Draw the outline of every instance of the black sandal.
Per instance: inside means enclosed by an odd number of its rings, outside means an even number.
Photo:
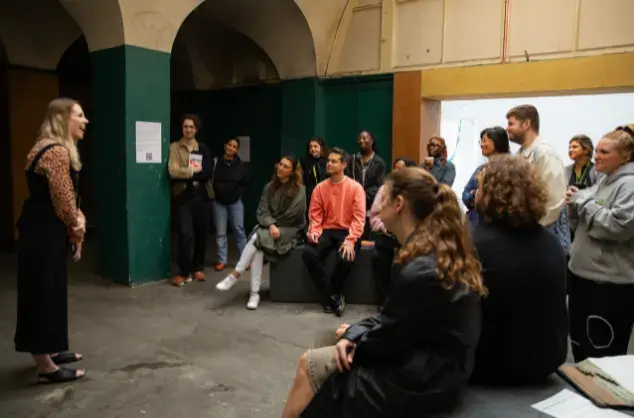
[[[70,352],[62,352],[55,356],[51,356],[51,359],[55,365],[62,365],[77,362],[82,360],[83,356],[76,353]]]
[[[78,371],[74,369],[64,368],[60,368],[56,371],[51,373],[38,373],[37,375],[38,379],[37,384],[51,384],[64,383],[74,381],[85,377],[85,373],[82,375],[78,375]]]

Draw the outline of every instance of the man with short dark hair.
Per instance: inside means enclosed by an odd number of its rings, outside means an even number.
[[[366,202],[365,194],[362,185],[343,174],[348,162],[348,155],[340,148],[332,148],[329,153],[326,168],[330,178],[319,183],[312,194],[309,212],[308,243],[303,254],[303,258],[312,279],[324,298],[323,304],[325,313],[334,313],[341,316],[345,307],[345,300],[343,296],[343,288],[360,247],[365,224]],[[324,269],[324,262],[333,250],[338,251],[336,264],[331,279],[327,280]]]
[[[545,184],[548,192],[547,209],[546,215],[539,222],[546,227],[558,237],[566,253],[570,246],[570,232],[567,214],[564,201],[567,188],[567,180],[563,162],[552,145],[544,141],[539,136],[540,122],[538,110],[533,105],[520,105],[509,110],[506,115],[508,123],[507,130],[511,141],[520,145],[519,155],[524,156],[535,168],[539,174],[541,179]]]
[[[182,139],[170,144],[168,166],[169,173],[172,180],[172,197],[177,207],[178,231],[178,259],[179,271],[172,281],[173,286],[181,286],[193,280],[205,281],[204,266],[207,234],[209,228],[212,193],[210,181],[213,174],[213,164],[210,151],[206,145],[196,140],[196,135],[200,127],[200,122],[197,116],[189,114],[182,117]]]

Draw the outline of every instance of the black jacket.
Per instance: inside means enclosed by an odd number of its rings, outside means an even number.
[[[501,225],[481,224],[473,232],[473,238],[483,269],[484,283],[490,294],[482,300],[482,331],[476,354],[476,364],[472,378],[473,382],[491,384],[519,384],[547,378],[565,361],[567,354],[568,323],[565,288],[567,271],[565,254],[557,238],[551,233],[539,225],[510,229]]]
[[[317,159],[313,157],[307,157],[302,161],[303,181],[306,188],[306,193],[307,201],[309,202],[313,191],[318,183],[324,180],[328,177],[326,170],[326,159],[324,156]]]
[[[349,164],[346,171],[346,175],[347,175],[360,183],[363,187],[366,194],[366,209],[369,211],[374,201],[374,199],[379,189],[383,183],[386,172],[386,163],[376,152],[368,164],[365,180],[363,178],[363,171],[361,155],[362,154],[358,153],[351,156]]]
[[[305,418],[379,418],[423,417],[426,412],[440,410],[454,405],[462,389],[467,383],[473,367],[473,358],[480,330],[480,296],[459,285],[447,291],[437,277],[435,256],[420,256],[405,264],[402,268],[394,268],[389,293],[381,314],[352,325],[343,336],[358,343],[351,371],[342,373],[335,371],[320,389],[302,415]]]
[[[247,166],[236,156],[233,160],[228,161],[223,158],[218,158],[215,170],[213,185],[216,201],[223,205],[230,205],[236,203],[245,194],[245,189],[249,182]]]

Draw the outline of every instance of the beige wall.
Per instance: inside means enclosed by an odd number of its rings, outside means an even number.
[[[4,42],[10,63],[41,68],[54,68],[62,53],[83,32],[92,51],[125,43],[170,52],[184,21],[197,14],[210,30],[194,45],[187,46],[190,63],[196,74],[196,85],[207,86],[226,82],[232,84],[256,77],[269,79],[275,72],[282,78],[294,78],[303,76],[389,72],[433,67],[471,65],[525,60],[525,51],[532,60],[600,54],[634,50],[633,0],[512,0],[507,11],[504,0],[262,0],[179,0],[32,0],[17,2],[2,2],[0,9],[0,36]],[[220,26],[233,29],[249,38],[259,48],[250,47],[243,37],[240,49],[231,53],[221,39],[224,32],[212,28]],[[231,71],[218,66],[205,57],[212,51],[231,59]]]
[[[505,43],[505,0],[382,0],[380,9],[371,5],[379,0],[351,0],[349,7],[351,16],[340,29],[345,40],[338,56],[331,59],[338,64],[328,70],[333,73],[376,73],[378,55],[388,64],[381,67],[383,71],[395,71],[444,66],[472,65],[492,63],[524,61],[526,52],[531,60],[537,60],[629,51],[634,51],[634,25],[630,24],[634,12],[634,0],[513,0],[509,2],[507,38]],[[381,39],[377,39],[377,33],[382,33]]]

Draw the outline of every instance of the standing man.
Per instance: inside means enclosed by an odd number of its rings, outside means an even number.
[[[567,180],[564,165],[553,146],[539,138],[540,121],[537,109],[531,105],[520,105],[509,110],[506,116],[508,122],[507,131],[511,141],[520,145],[519,155],[524,157],[535,167],[541,179],[545,184],[548,192],[547,209],[546,215],[541,219],[540,223],[556,235],[567,254],[570,247],[570,230],[567,213],[564,202],[567,188]]]
[[[212,182],[214,167],[208,147],[196,140],[196,135],[200,127],[200,119],[195,115],[189,114],[182,117],[182,139],[170,144],[168,167],[169,173],[172,180],[172,197],[177,207],[178,231],[178,259],[179,271],[172,281],[173,286],[181,286],[193,280],[205,281],[204,266],[207,235],[209,229],[211,202],[213,197]]]
[[[334,313],[341,317],[345,307],[343,292],[344,286],[360,248],[360,241],[364,231],[366,214],[366,198],[362,185],[343,174],[350,158],[341,148],[332,148],[329,153],[326,168],[330,178],[319,183],[313,192],[309,212],[308,243],[303,254],[303,258],[312,279],[324,298],[324,313]],[[329,281],[325,275],[324,264],[331,251],[337,251],[337,259],[332,276]]]

